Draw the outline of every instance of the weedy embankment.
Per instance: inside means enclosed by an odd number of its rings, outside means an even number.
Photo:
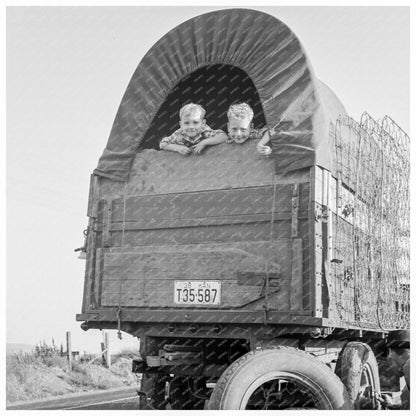
[[[127,350],[112,356],[112,364],[110,370],[102,365],[100,358],[92,361],[95,357],[91,356],[82,357],[72,363],[72,371],[69,370],[67,358],[61,356],[58,351],[53,351],[47,354],[41,354],[35,351],[31,353],[16,353],[6,356],[6,395],[7,405],[21,401],[28,401],[66,395],[66,394],[99,390],[135,385],[138,381],[137,377],[131,372],[131,363],[133,358],[138,356],[136,352]]]

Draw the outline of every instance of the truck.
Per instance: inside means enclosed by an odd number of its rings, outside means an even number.
[[[388,336],[409,342],[410,295],[409,238],[409,136],[387,116],[377,122],[366,112],[358,122],[352,119],[334,93],[316,77],[300,40],[281,20],[257,10],[235,8],[202,14],[179,25],[160,39],[141,60],[124,93],[105,149],[91,177],[85,236],[86,265],[82,309],[76,318],[84,329],[116,329],[140,338],[140,359],[132,361],[132,371],[142,375],[138,403],[139,409],[341,409],[380,408],[378,399],[387,368],[383,357]],[[177,153],[159,150],[159,140],[178,128],[178,110],[189,101],[205,107],[209,126],[226,131],[228,106],[246,101],[254,110],[253,126],[270,128],[272,155],[266,158],[257,152],[255,139],[241,144],[225,143],[205,149],[201,155],[183,156]]]

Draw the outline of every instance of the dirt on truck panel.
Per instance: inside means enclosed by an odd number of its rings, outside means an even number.
[[[377,409],[388,404],[381,399],[382,388],[398,389],[400,373],[395,373],[386,356],[397,337],[400,356],[408,355],[410,306],[409,231],[409,137],[388,116],[378,122],[365,112],[359,123],[348,116],[338,97],[315,76],[305,50],[293,32],[283,22],[267,14],[247,9],[228,9],[204,14],[189,20],[168,32],[143,57],[124,94],[107,145],[91,177],[85,245],[86,265],[82,312],[77,317],[84,329],[119,329],[139,338],[141,359],[133,361],[133,371],[142,374],[139,404],[140,409],[247,409],[256,410],[313,409]],[[254,128],[268,127],[272,152],[267,158],[257,151],[258,139],[248,139],[244,144],[224,143],[206,147],[200,155],[183,155],[158,148],[160,140],[177,129],[179,109],[190,101],[205,107],[207,122],[213,129],[227,130],[227,110],[231,104],[246,102],[254,109]],[[195,52],[187,53],[180,47],[184,41],[194,43]],[[395,379],[386,383],[388,374]]]

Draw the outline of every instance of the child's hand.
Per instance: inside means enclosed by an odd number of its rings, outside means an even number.
[[[182,155],[186,155],[190,154],[192,150],[186,146],[181,145],[177,145],[177,147],[176,151]]]
[[[193,149],[194,154],[199,155],[206,146],[204,140],[192,147]]]
[[[257,151],[261,154],[267,156],[271,154],[272,153],[272,149],[268,146],[263,145],[259,143],[257,145]]]

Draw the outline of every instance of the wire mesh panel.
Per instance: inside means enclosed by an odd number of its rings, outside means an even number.
[[[333,218],[333,248],[331,292],[333,318],[363,327],[376,327],[384,329],[405,328],[409,327],[410,274],[409,233],[409,138],[388,116],[378,123],[365,112],[359,123],[348,117],[343,117],[338,120],[333,132],[336,152],[336,212]]]
[[[410,316],[410,241],[409,173],[410,169],[409,158],[409,137],[389,117],[385,117],[382,122],[382,136],[384,154],[383,161],[382,199],[381,214],[382,218],[381,225],[381,262],[382,266],[381,299],[384,304],[380,309],[382,323],[388,327],[408,327]]]

